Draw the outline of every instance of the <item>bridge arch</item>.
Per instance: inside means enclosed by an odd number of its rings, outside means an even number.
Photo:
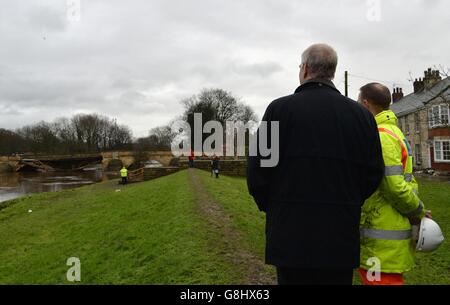
[[[125,167],[129,167],[134,164],[136,160],[135,155],[136,153],[132,151],[124,151],[122,152],[107,152],[101,153],[102,159],[102,163],[103,169],[107,170],[109,163],[113,160],[120,160]],[[144,154],[147,160],[155,160],[159,162],[164,166],[169,166],[171,162],[174,157],[170,151],[148,151],[140,154]]]

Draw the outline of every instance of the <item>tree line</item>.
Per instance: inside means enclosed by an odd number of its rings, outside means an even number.
[[[5,155],[29,153],[38,154],[46,153],[51,154],[66,154],[89,153],[96,153],[101,151],[130,149],[132,146],[132,133],[129,127],[117,124],[116,120],[97,114],[77,114],[70,118],[59,118],[55,122],[49,123],[44,121],[34,124],[25,126],[14,131],[4,129],[0,129],[0,154]]]
[[[70,118],[60,118],[51,123],[43,121],[14,130],[0,129],[0,155],[5,155],[29,153],[38,154],[62,154],[95,153],[106,151],[133,150],[137,152],[171,150],[171,143],[175,135],[172,131],[171,124],[176,120],[183,120],[189,123],[193,131],[193,113],[202,113],[204,123],[211,120],[220,121],[223,125],[227,121],[242,121],[246,123],[251,120],[258,120],[252,108],[241,101],[230,92],[220,89],[204,89],[198,94],[182,100],[183,114],[167,124],[150,130],[148,136],[134,139],[130,128],[122,124],[118,124],[116,120],[97,114],[77,114]]]

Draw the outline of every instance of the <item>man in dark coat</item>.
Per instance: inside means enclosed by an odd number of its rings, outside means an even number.
[[[274,167],[261,167],[261,160],[269,158],[259,155],[249,157],[247,179],[248,187],[260,210],[266,212],[266,263],[277,266],[278,284],[352,284],[353,269],[359,267],[360,246],[359,225],[362,205],[378,187],[384,174],[384,166],[376,123],[371,113],[352,100],[340,94],[332,83],[337,65],[337,54],[329,45],[317,44],[310,47],[303,53],[300,68],[300,85],[294,94],[273,101],[268,107],[263,118],[268,124],[268,141],[270,146],[270,122],[279,121],[279,163]],[[264,135],[258,133],[258,141]]]
[[[211,170],[212,174],[214,174],[216,178],[219,178],[219,157],[215,155],[214,155],[211,161]]]

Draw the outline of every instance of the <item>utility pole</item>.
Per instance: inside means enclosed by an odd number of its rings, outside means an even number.
[[[345,96],[348,97],[348,71],[345,71]]]

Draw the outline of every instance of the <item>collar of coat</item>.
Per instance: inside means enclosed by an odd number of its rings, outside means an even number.
[[[392,110],[388,110],[384,111],[375,116],[375,118],[377,125],[386,124],[390,124],[397,125],[397,120],[398,120],[396,116]]]
[[[328,87],[340,93],[338,89],[336,89],[336,88],[332,81],[327,79],[310,79],[305,82],[296,89],[295,93],[297,93],[304,89],[312,86],[316,86],[318,85],[319,87],[324,86]]]

